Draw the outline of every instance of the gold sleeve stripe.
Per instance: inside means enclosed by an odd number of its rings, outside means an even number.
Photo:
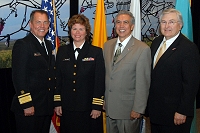
[[[59,95],[54,95],[54,101],[61,101],[61,96]]]
[[[104,100],[97,98],[93,98],[93,100],[92,104],[101,105],[103,105]]]
[[[22,104],[27,103],[31,101],[32,101],[32,99],[30,95],[26,96],[19,98],[18,96],[19,100],[19,103]]]
[[[30,95],[30,93],[28,93],[18,96],[18,98],[24,97]]]
[[[101,105],[103,105],[103,102],[92,102],[92,104]]]

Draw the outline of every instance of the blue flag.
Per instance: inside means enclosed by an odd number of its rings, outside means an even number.
[[[183,22],[184,24],[182,29],[181,32],[182,33],[190,40],[193,41],[193,34],[192,19],[190,4],[190,0],[176,0],[176,3],[175,8],[181,12],[183,18]],[[190,133],[197,133],[196,117],[196,101],[194,104],[194,117],[191,127]]]
[[[176,3],[175,8],[181,12],[183,18],[183,22],[184,24],[182,29],[181,32],[182,33],[190,40],[193,41],[193,33],[192,22],[192,18],[190,4],[189,0],[176,0]]]

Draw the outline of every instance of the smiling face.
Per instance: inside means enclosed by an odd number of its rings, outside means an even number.
[[[182,28],[182,24],[179,21],[176,13],[167,13],[169,14],[164,14],[162,18],[161,19],[160,24],[160,28],[161,32],[165,37],[167,40],[177,35],[181,29]]]
[[[32,20],[29,22],[29,24],[32,34],[33,34],[41,40],[43,40],[44,37],[47,33],[49,28],[49,24],[50,24],[47,16],[45,16],[47,15],[42,13],[36,12],[35,13]]]
[[[82,44],[85,40],[86,35],[87,35],[85,26],[78,23],[76,24],[74,24],[71,29],[71,37],[72,37],[75,44]]]
[[[115,27],[116,32],[118,35],[121,42],[123,41],[128,37],[129,37],[132,32],[132,31],[134,27],[134,26],[131,22],[131,17],[129,15],[125,14],[122,14],[120,15],[116,18]]]

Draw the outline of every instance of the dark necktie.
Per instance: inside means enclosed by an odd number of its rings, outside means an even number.
[[[75,54],[76,50],[79,54],[81,49],[80,48],[76,48],[74,51]]]
[[[119,43],[116,51],[114,57],[113,62],[115,63],[117,59],[121,53],[121,49],[122,45],[123,44]]]
[[[44,53],[47,55],[46,49],[44,45],[44,42],[42,42],[41,45]]]
[[[80,48],[76,48],[74,51],[74,54],[77,50],[78,54],[75,54],[75,59],[77,59],[81,49]]]

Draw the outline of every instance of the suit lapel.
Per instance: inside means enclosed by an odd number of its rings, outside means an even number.
[[[157,63],[154,69],[158,68],[158,67],[164,63],[169,57],[173,55],[174,51],[175,53],[178,47],[179,43],[178,43],[182,35],[181,33],[177,38],[170,46],[161,57]],[[156,51],[158,49],[157,47]]]
[[[75,62],[76,61],[75,58],[74,50],[73,45],[71,42],[69,45],[68,43],[68,48],[66,52],[68,52],[66,53],[70,55],[69,56],[71,60],[71,61]]]
[[[45,53],[44,52],[43,48],[35,36],[31,33],[28,35],[31,39],[30,40],[32,41],[29,41],[33,44],[31,45],[35,45],[34,46],[41,54],[45,59],[48,63],[49,56],[48,58],[48,55]],[[45,41],[45,43],[46,43],[46,42]]]
[[[122,52],[114,64],[116,64],[121,60],[133,49],[134,43],[134,39],[132,36],[131,38],[127,44]]]
[[[108,62],[113,62],[114,55],[115,53],[114,54],[115,50],[115,46],[117,42],[117,38],[113,43],[109,44],[109,49],[108,50],[109,52],[107,53],[109,53],[107,57],[104,58],[107,58]],[[114,63],[109,63],[110,65],[110,70],[112,70],[113,64]]]
[[[48,52],[48,56],[46,58],[48,59],[49,65],[53,59],[54,61],[55,59],[55,55],[51,53],[53,53],[52,49],[52,45],[49,41],[45,40],[46,47]],[[55,54],[56,54],[56,53],[55,52]]]

